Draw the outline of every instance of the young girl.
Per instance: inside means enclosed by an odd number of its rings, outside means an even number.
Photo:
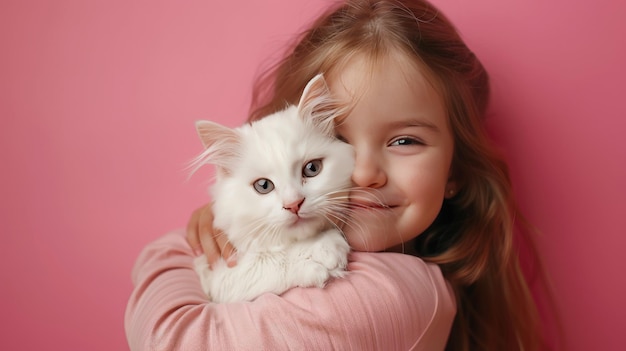
[[[196,211],[189,222],[186,241],[182,233],[170,234],[149,245],[139,258],[132,275],[136,287],[126,312],[126,332],[132,349],[217,349],[466,350],[537,350],[544,346],[537,311],[521,271],[513,242],[514,219],[518,214],[513,199],[507,167],[486,136],[482,123],[489,96],[488,74],[461,39],[452,24],[435,7],[423,0],[348,0],[324,13],[302,36],[290,53],[256,84],[250,121],[283,109],[286,103],[296,103],[306,83],[318,73],[324,73],[332,93],[350,104],[350,112],[336,124],[337,137],[356,148],[356,164],[352,177],[355,186],[370,188],[369,196],[359,196],[359,203],[343,230],[353,250],[347,278],[332,281],[323,289],[293,289],[280,296],[267,294],[249,303],[215,304],[205,299],[193,271],[193,249],[204,251],[211,263],[221,254],[236,265],[236,255],[231,255],[232,248],[210,229],[212,220],[208,205]],[[398,251],[407,255],[380,251]]]

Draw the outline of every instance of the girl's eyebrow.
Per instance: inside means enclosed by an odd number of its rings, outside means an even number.
[[[440,132],[440,129],[434,124],[428,121],[422,119],[416,118],[401,120],[389,123],[388,126],[391,129],[397,129],[411,127],[415,127],[426,128],[431,130],[435,132]]]

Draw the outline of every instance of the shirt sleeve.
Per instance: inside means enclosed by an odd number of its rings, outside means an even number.
[[[394,253],[352,253],[349,258],[348,273],[346,277],[330,281],[324,288],[294,288],[281,295],[265,294],[250,302],[220,304],[209,301],[203,292],[193,267],[194,256],[181,231],[168,234],[147,245],[139,255],[132,272],[134,288],[126,309],[125,327],[130,350],[379,350],[443,350],[456,312],[455,300],[452,291],[436,265],[426,263],[416,257]]]

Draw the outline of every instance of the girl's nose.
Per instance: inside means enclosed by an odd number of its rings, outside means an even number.
[[[387,178],[385,171],[381,166],[381,160],[376,155],[370,154],[362,155],[359,157],[357,151],[357,155],[354,169],[352,175],[352,180],[355,185],[360,187],[379,188],[386,184]]]

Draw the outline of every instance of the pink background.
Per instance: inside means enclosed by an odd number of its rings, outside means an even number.
[[[0,175],[0,267],[1,279],[0,350],[127,350],[123,328],[123,312],[131,290],[130,269],[141,247],[170,230],[184,226],[192,210],[207,201],[203,172],[188,181],[182,166],[202,148],[194,133],[193,122],[201,117],[239,125],[247,110],[252,77],[263,62],[279,55],[281,46],[329,1],[287,0],[250,1],[246,6],[230,1],[81,1],[5,0],[0,3]],[[622,1],[434,0],[449,15],[492,74],[494,94],[489,128],[510,159],[516,190],[527,217],[544,232],[539,243],[552,278],[569,350],[623,350],[626,340],[626,255],[626,209],[623,182],[626,177],[626,107],[624,95],[626,52],[626,7]]]

